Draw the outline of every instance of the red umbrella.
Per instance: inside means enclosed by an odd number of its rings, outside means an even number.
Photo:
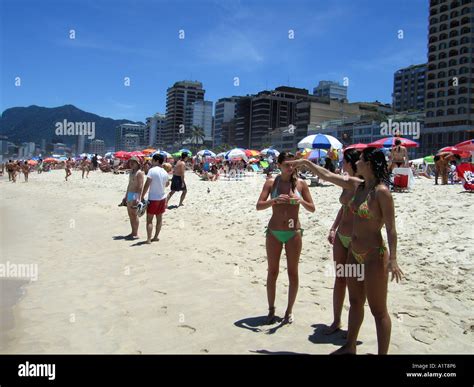
[[[353,144],[343,149],[345,151],[351,149],[361,150],[367,148],[368,146],[367,144],[359,143],[355,144]]]
[[[468,140],[455,145],[456,148],[463,151],[470,151],[470,152],[474,151],[474,140],[472,139],[470,140]]]
[[[128,160],[131,157],[129,152],[121,151],[119,151],[114,153],[114,157],[120,159],[124,160]]]
[[[470,153],[459,149],[456,147],[450,146],[452,147],[445,147],[441,149],[436,153],[440,154],[438,153],[448,152],[459,155],[462,158],[466,158],[470,156]]]
[[[401,142],[400,146],[401,145],[408,148],[414,147],[418,147],[419,145],[418,143],[412,140],[400,137],[388,137],[376,141],[369,144],[367,145],[370,147],[383,148],[381,147],[390,148],[394,146],[395,146],[395,142],[396,140],[400,140]]]

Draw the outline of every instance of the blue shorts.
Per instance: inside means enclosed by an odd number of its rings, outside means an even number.
[[[132,192],[128,192],[127,195],[127,202],[131,202],[137,200],[135,201],[140,201],[140,193]]]

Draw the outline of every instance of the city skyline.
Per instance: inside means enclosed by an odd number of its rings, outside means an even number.
[[[72,1],[65,5],[52,1],[39,5],[25,0],[17,2],[8,0],[2,3],[3,48],[7,60],[2,69],[2,82],[5,86],[0,107],[2,111],[10,107],[36,105],[50,107],[70,104],[105,117],[143,121],[156,112],[165,113],[167,89],[180,80],[197,80],[203,83],[207,100],[214,102],[223,97],[252,94],[284,85],[312,90],[322,79],[343,83],[345,76],[349,80],[348,97],[349,101],[371,101],[392,102],[393,73],[400,68],[427,61],[427,22],[429,10],[427,0],[396,0],[384,2],[383,6],[367,2],[331,1],[316,3],[304,1],[288,4],[276,1],[269,10],[267,2],[230,1],[222,3],[211,1],[152,4],[146,0],[133,7],[113,7],[107,2]],[[14,15],[22,14],[22,30],[17,29]],[[372,23],[360,24],[361,17],[371,19]],[[393,17],[380,19],[382,12]],[[14,85],[20,76],[21,87]],[[202,20],[213,20],[212,25]]]

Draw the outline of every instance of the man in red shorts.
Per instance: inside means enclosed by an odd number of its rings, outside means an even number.
[[[148,195],[147,220],[147,244],[151,244],[152,241],[159,241],[158,237],[161,229],[162,221],[162,216],[166,208],[166,198],[165,189],[169,184],[169,177],[167,172],[163,169],[162,165],[164,161],[164,156],[160,154],[154,154],[152,160],[152,168],[148,171],[147,178],[142,194],[141,201],[142,203],[144,201],[144,197],[149,189],[150,191]],[[157,220],[155,234],[152,240],[151,236],[153,229],[153,219],[156,215]]]

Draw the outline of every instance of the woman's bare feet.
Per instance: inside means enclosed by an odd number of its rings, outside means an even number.
[[[331,355],[336,355],[351,354],[355,355],[356,353],[356,347],[354,346],[350,346],[346,344],[337,350],[331,353]]]
[[[294,321],[294,317],[293,313],[290,313],[286,312],[284,318],[282,322],[282,324],[292,324]]]
[[[331,325],[324,330],[324,334],[326,335],[330,335],[340,330],[341,326],[341,323],[339,322],[333,322]]]
[[[153,237],[155,238],[151,239],[151,242],[158,242],[159,240],[159,238],[157,237]]]
[[[266,325],[271,325],[275,323],[276,321],[275,311],[275,307],[270,307],[269,310],[269,312],[266,319],[265,324]]]

